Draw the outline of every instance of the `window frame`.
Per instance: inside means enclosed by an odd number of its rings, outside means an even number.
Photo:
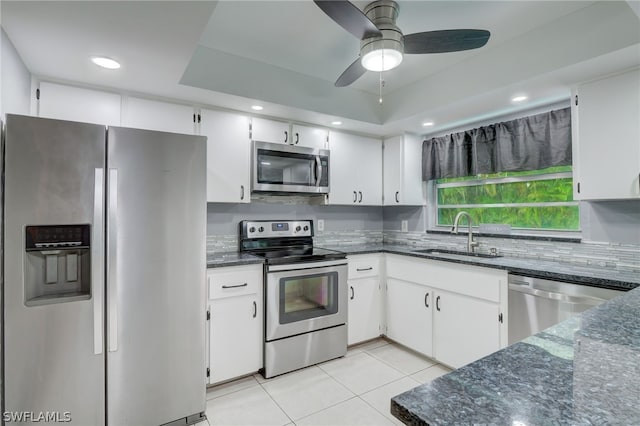
[[[535,175],[496,177],[468,176],[469,180],[443,183],[438,184],[436,180],[432,180],[427,183],[427,196],[429,208],[427,231],[450,232],[452,226],[438,224],[438,208],[451,208],[508,207],[577,206],[580,217],[579,229],[571,230],[531,228],[511,227],[511,234],[503,234],[506,236],[510,235],[525,236],[541,236],[573,238],[580,238],[582,234],[582,214],[579,200],[551,202],[521,203],[470,204],[449,205],[438,205],[438,188],[473,186],[478,186],[490,184],[500,184],[549,180],[563,178],[573,178],[573,171],[565,172],[557,172]],[[474,232],[479,232],[479,224],[475,224],[472,228]]]

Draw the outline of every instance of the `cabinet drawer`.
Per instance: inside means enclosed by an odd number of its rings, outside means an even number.
[[[360,256],[348,256],[348,280],[375,276],[379,275],[380,269],[380,255],[362,255]]]
[[[262,290],[263,270],[262,265],[248,265],[246,266],[240,266],[217,268],[208,271],[207,276],[208,295],[210,299],[217,299],[234,296],[238,296],[256,293],[262,294]]]

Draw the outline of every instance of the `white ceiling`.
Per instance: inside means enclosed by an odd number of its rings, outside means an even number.
[[[471,51],[428,55],[407,55],[399,67],[384,74],[383,105],[378,104],[379,74],[370,72],[348,88],[335,88],[332,83],[358,55],[359,40],[332,22],[312,1],[143,1],[137,2],[99,1],[1,1],[1,24],[33,75],[53,80],[66,81],[246,111],[256,101],[266,106],[263,114],[328,126],[332,120],[340,119],[345,129],[384,136],[404,131],[427,133],[420,123],[431,119],[437,124],[428,131],[434,132],[568,98],[572,84],[640,64],[640,23],[636,1],[399,1],[400,13],[397,24],[406,33],[453,28],[477,28],[491,30],[491,38],[485,47]],[[101,54],[120,60],[124,66],[115,72],[98,69],[88,62],[88,56]],[[509,98],[517,92],[527,93],[531,99],[523,105],[510,105]],[[356,1],[361,10],[368,3]]]

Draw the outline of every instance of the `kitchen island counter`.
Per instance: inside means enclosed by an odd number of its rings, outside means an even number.
[[[640,420],[640,406],[637,399],[640,394],[640,287],[539,333],[426,384],[392,398],[391,413],[405,423],[419,425],[452,424],[490,424],[513,425],[548,424],[637,424]]]

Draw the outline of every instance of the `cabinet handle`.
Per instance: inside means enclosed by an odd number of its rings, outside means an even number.
[[[436,301],[436,307],[437,311],[441,311],[440,310],[439,304],[440,296],[437,296]]]
[[[396,191],[395,194],[395,199],[396,203],[399,203],[399,191]]]
[[[580,182],[578,182],[577,185],[577,193],[580,193]]]
[[[428,291],[425,295],[424,301],[426,309],[427,308],[429,308],[428,299],[429,293]]]
[[[354,198],[353,202],[356,203],[357,201],[357,193],[358,192],[354,191],[353,190]]]
[[[284,131],[285,135],[285,138],[284,143],[287,143],[288,141],[288,131]]]
[[[245,196],[245,192],[244,187],[245,186],[241,185],[241,195],[240,199],[243,200]]]
[[[354,288],[351,286],[350,285],[351,295],[350,299],[353,300],[355,295]]]
[[[357,202],[362,203],[362,192],[360,191],[358,191],[359,195],[359,201]]]
[[[366,271],[374,269],[372,268],[374,267],[369,267],[367,268],[359,268],[355,269],[359,272],[362,271]]]
[[[232,285],[222,285],[222,288],[225,289],[235,288],[244,287],[248,286],[248,283],[242,283],[244,284]]]
[[[296,137],[295,142],[296,146],[299,142],[299,133],[296,132],[295,135]]]
[[[256,318],[257,316],[257,305],[256,301],[253,301],[253,306],[254,310],[253,314],[253,318]]]

